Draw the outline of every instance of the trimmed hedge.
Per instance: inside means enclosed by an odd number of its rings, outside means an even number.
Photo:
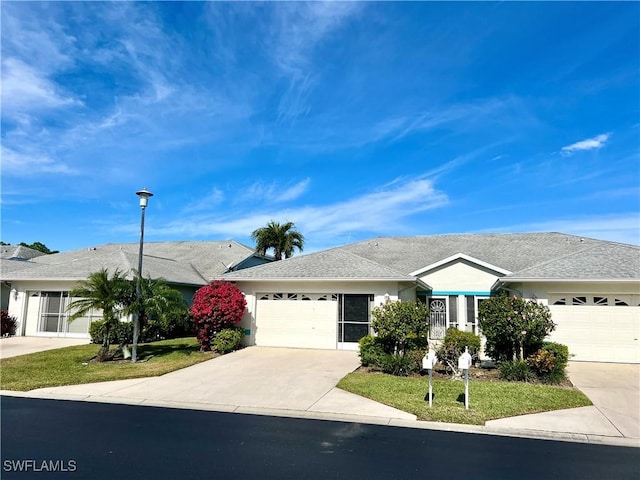
[[[215,351],[221,354],[225,354],[240,349],[242,346],[242,342],[245,335],[243,328],[240,327],[224,328],[218,333],[215,336],[212,341],[212,346]]]

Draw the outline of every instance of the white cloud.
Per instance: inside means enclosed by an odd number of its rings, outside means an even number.
[[[310,180],[311,179],[307,178],[286,189],[278,195],[276,196],[275,201],[279,202],[283,202],[293,200],[298,198],[307,191]]]
[[[236,197],[236,203],[242,204],[243,203],[280,203],[294,200],[298,198],[307,191],[310,181],[309,177],[290,186],[284,186],[276,183],[266,184],[261,181],[255,182],[242,190]]]
[[[594,216],[584,216],[551,220],[543,222],[535,222],[508,226],[497,229],[488,229],[484,231],[501,232],[559,232],[587,237],[619,242],[623,243],[640,245],[640,213],[631,213],[627,214],[618,214]]]
[[[64,93],[60,87],[34,68],[27,65],[18,59],[10,57],[2,60],[2,106],[4,114],[18,115],[33,111],[82,104],[82,102]]]
[[[399,179],[377,190],[338,202],[322,205],[311,205],[284,209],[274,208],[263,208],[263,213],[248,212],[244,215],[235,211],[229,211],[221,215],[219,211],[214,215],[197,215],[170,222],[163,227],[153,228],[150,233],[157,237],[166,237],[171,238],[183,235],[246,238],[253,230],[262,226],[270,220],[281,221],[293,221],[301,232],[315,243],[335,243],[336,239],[362,233],[381,233],[401,228],[404,220],[414,214],[446,205],[449,201],[446,194],[436,189],[432,181],[427,179]],[[128,226],[117,226],[122,232],[134,227]],[[305,184],[305,180],[297,185]]]
[[[17,152],[3,145],[1,148],[2,164],[2,171],[3,175],[23,176],[26,177],[41,174],[60,173],[58,174],[73,175],[79,173],[62,162],[58,162],[46,155],[39,153],[23,153]]]
[[[188,204],[182,210],[183,213],[187,213],[192,212],[205,210],[209,209],[213,206],[218,205],[224,200],[225,196],[224,192],[220,188],[214,187],[211,192],[203,197],[193,201]]]
[[[562,147],[561,152],[562,156],[569,156],[579,151],[583,151],[602,148],[606,143],[610,136],[609,132],[604,134],[601,134],[594,137],[577,142],[567,146]]]

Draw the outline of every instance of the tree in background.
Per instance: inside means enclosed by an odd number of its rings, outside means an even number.
[[[481,303],[478,310],[478,316],[480,328],[486,339],[485,351],[487,355],[497,361],[521,359],[522,360],[542,347],[545,337],[555,329],[555,325],[552,320],[550,311],[548,307],[533,300],[527,300],[514,296],[500,295],[486,300]]]
[[[201,346],[201,351],[209,351],[213,339],[222,329],[235,327],[241,321],[246,309],[246,300],[241,291],[232,283],[225,281],[215,281],[196,291],[190,311],[196,332],[196,336]]]
[[[255,230],[251,233],[251,237],[256,243],[255,252],[261,255],[265,255],[268,250],[273,249],[275,260],[282,260],[282,258],[290,258],[293,254],[295,248],[302,252],[304,245],[304,236],[296,230],[294,222],[288,222],[281,224],[270,220],[266,226]]]
[[[20,246],[24,246],[41,252],[46,254],[50,254],[59,253],[58,251],[52,251],[44,244],[40,242],[35,242],[31,244],[27,244],[24,242],[19,243]]]
[[[112,331],[118,328],[120,318],[125,312],[127,306],[126,302],[130,288],[130,283],[122,272],[117,270],[110,276],[106,268],[89,275],[88,279],[80,282],[69,294],[71,298],[77,298],[68,305],[67,310],[73,312],[69,319],[71,321],[84,316],[92,310],[101,310],[103,315],[104,329],[103,343],[97,357],[100,362],[108,359],[111,335]]]

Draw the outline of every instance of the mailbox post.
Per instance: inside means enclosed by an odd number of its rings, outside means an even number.
[[[458,362],[458,368],[464,371],[465,395],[464,393],[465,401],[465,409],[469,409],[469,396],[468,385],[469,381],[468,376],[468,372],[472,362],[472,358],[468,351],[468,347],[465,347],[465,352],[459,357]]]
[[[430,349],[428,353],[423,357],[422,363],[423,369],[426,369],[428,373],[429,383],[428,387],[428,391],[429,407],[432,407],[432,400],[433,396],[432,391],[432,371],[434,366],[437,362],[437,358],[434,351]]]

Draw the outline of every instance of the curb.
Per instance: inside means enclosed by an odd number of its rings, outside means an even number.
[[[34,394],[27,392],[0,390],[0,396],[70,401],[80,401],[101,403],[208,411],[227,413],[245,414],[331,421],[350,422],[365,424],[388,426],[400,428],[409,428],[460,433],[476,434],[544,440],[640,448],[640,438],[613,437],[607,436],[525,429],[500,428],[483,426],[409,420],[397,418],[356,415],[349,414],[268,408],[192,402],[163,401],[142,399],[133,399],[122,397],[109,397],[97,395],[59,394]]]

